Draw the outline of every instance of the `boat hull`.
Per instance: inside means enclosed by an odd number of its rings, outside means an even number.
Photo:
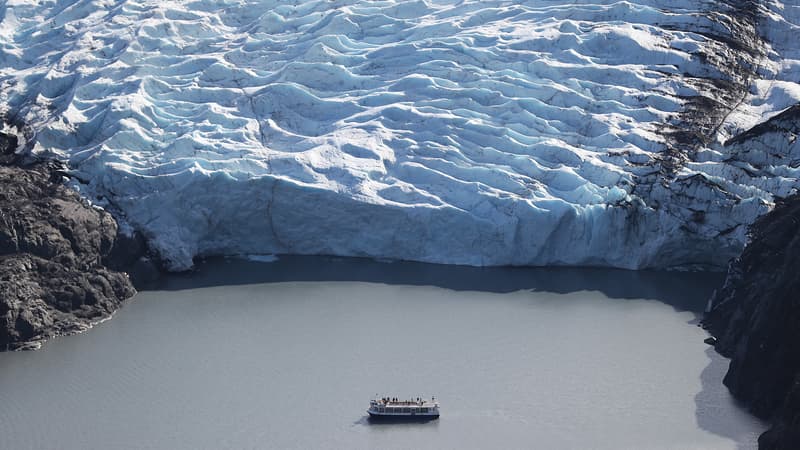
[[[385,414],[373,413],[368,411],[370,421],[373,422],[426,422],[439,419],[439,415],[421,414],[417,414],[413,415],[409,414],[393,414],[389,415]]]

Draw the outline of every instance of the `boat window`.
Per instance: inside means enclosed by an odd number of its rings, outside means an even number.
[[[428,411],[428,408],[422,408],[421,407],[420,412],[425,413],[429,412]]]
[[[377,410],[379,410],[379,412],[385,412],[385,408],[381,407]]]
[[[409,408],[405,407],[407,408],[402,408],[402,412],[404,413],[408,413],[410,412],[410,408]]]

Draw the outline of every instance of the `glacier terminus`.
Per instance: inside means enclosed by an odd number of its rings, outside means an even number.
[[[174,271],[189,268],[197,256],[249,253],[333,254],[474,265],[584,265],[628,268],[723,267],[746,243],[746,227],[799,187],[800,149],[797,142],[800,93],[799,7],[796,2],[649,0],[627,1],[388,1],[338,0],[294,1],[212,0],[10,0],[0,3],[0,114],[20,139],[19,154],[65,161],[76,189],[141,233]]]

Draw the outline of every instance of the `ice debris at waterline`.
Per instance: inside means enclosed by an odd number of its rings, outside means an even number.
[[[742,142],[726,147],[722,142],[800,102],[800,58],[795,40],[800,22],[799,7],[776,1],[442,1],[259,1],[79,0],[54,2],[10,0],[0,6],[0,100],[6,120],[29,127],[28,152],[68,161],[82,191],[142,231],[173,269],[187,269],[196,255],[257,253],[336,254],[469,264],[588,264],[631,268],[724,264],[745,242],[745,226],[798,186],[796,124],[757,137],[758,148]]]

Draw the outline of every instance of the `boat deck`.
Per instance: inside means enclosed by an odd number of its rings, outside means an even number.
[[[439,404],[438,403],[429,401],[415,402],[412,401],[382,402],[379,399],[376,404],[380,406],[395,407],[433,407]]]

